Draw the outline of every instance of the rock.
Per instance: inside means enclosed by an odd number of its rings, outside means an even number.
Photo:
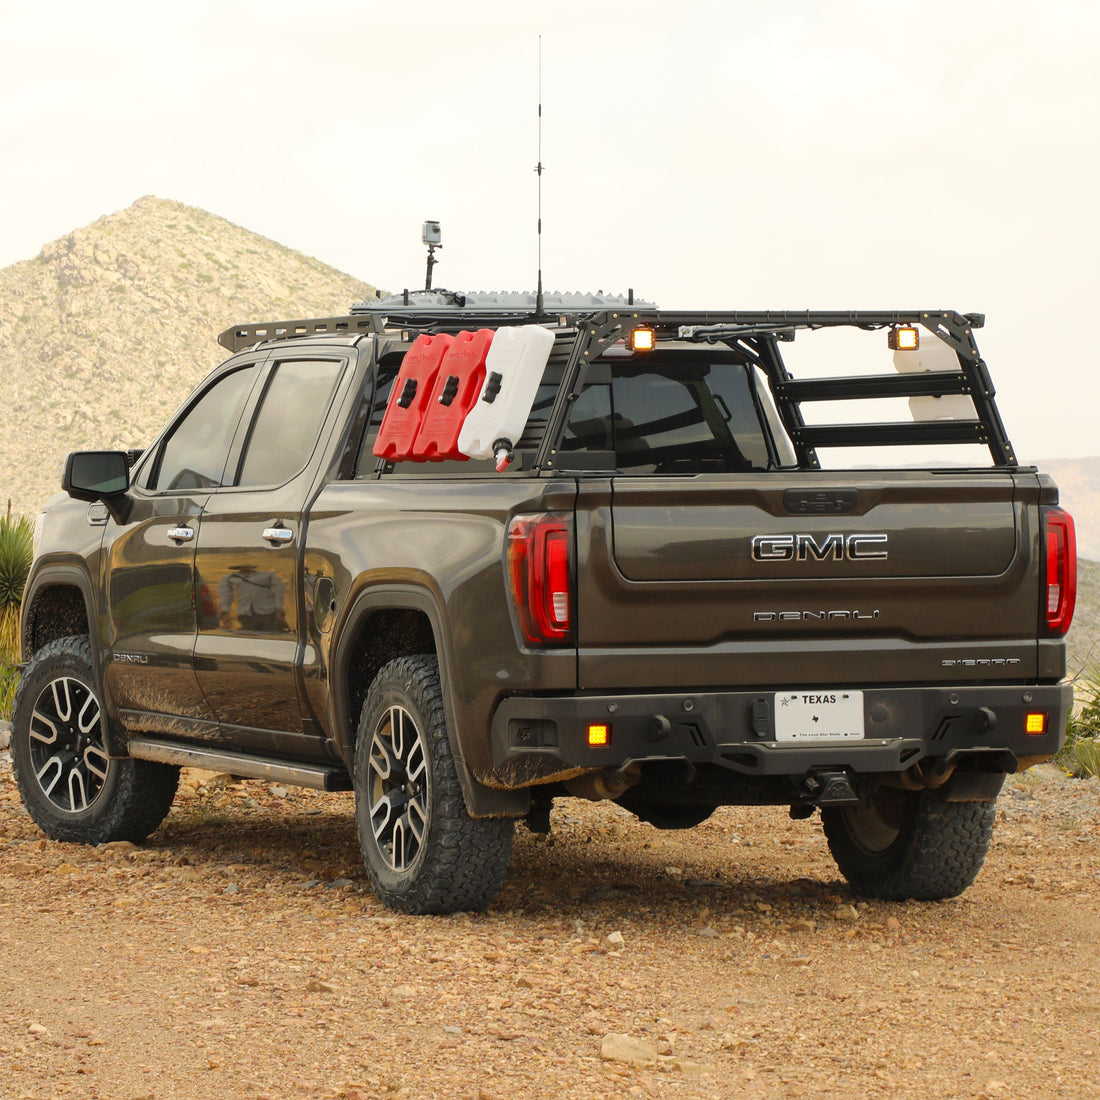
[[[806,919],[796,919],[788,927],[788,931],[796,933],[809,933],[815,931],[815,926],[812,920]]]
[[[600,1047],[600,1059],[638,1066],[653,1065],[657,1060],[657,1050],[652,1044],[644,1040],[620,1033],[609,1033],[602,1039]]]
[[[621,932],[617,930],[610,933],[606,938],[606,942],[613,948],[621,948],[625,946],[625,941]]]
[[[714,928],[708,925],[702,928],[698,931],[698,935],[703,938],[719,938],[719,933]]]
[[[700,1076],[706,1073],[711,1072],[710,1068],[702,1064],[674,1057],[669,1059],[666,1064],[677,1070],[685,1076]]]
[[[670,877],[679,877],[683,875],[683,870],[681,867],[673,866],[665,866],[665,873]]]
[[[336,989],[332,986],[316,978],[312,978],[307,985],[307,992],[331,994],[335,993]]]
[[[288,797],[288,792],[287,788],[280,786],[274,786],[269,788],[269,792],[275,797],[280,799],[284,799]]]
[[[886,919],[885,926],[886,931],[891,932],[897,932],[901,930],[901,922],[896,918],[891,916]]]
[[[855,906],[849,905],[845,905],[837,908],[833,913],[833,920],[852,922],[859,920],[860,915]]]
[[[37,1037],[45,1037],[49,1035],[49,1030],[44,1026],[38,1023],[32,1023],[28,1028],[28,1033]]]
[[[112,854],[125,855],[136,852],[139,850],[137,845],[129,841],[112,841],[97,846],[97,850],[105,853]]]

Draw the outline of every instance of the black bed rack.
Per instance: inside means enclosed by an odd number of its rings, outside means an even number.
[[[663,311],[630,295],[556,295],[536,310],[533,297],[525,294],[469,295],[436,290],[359,303],[345,316],[237,325],[221,333],[218,341],[232,352],[256,343],[319,336],[355,337],[406,328],[412,332],[451,332],[463,329],[534,323],[576,332],[568,362],[535,462],[537,469],[553,469],[569,406],[583,388],[590,362],[616,341],[629,341],[636,328],[653,329],[656,341],[708,342],[733,347],[764,370],[780,416],[802,467],[820,469],[817,448],[939,444],[979,444],[988,448],[994,465],[1014,467],[1018,463],[995,402],[995,390],[973,334],[984,325],[984,315],[946,310],[859,311]],[[870,330],[905,327],[921,327],[955,352],[959,370],[795,379],[783,361],[779,344],[793,339],[797,330],[848,327]],[[807,425],[802,414],[803,403],[903,397],[941,397],[956,395],[969,396],[975,411],[974,418]]]

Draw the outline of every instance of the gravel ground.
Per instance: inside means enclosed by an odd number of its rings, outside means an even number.
[[[380,907],[367,886],[356,846],[351,798],[187,772],[170,817],[145,846],[71,847],[42,839],[17,801],[7,751],[0,753],[0,1094],[6,1098],[312,1098],[354,1100],[383,1097],[533,1100],[564,1097],[1094,1097],[1100,1094],[1100,946],[1100,783],[1068,779],[1049,766],[1012,779],[1000,799],[993,848],[978,882],[951,902],[890,904],[857,900],[836,873],[817,821],[791,822],[782,809],[724,809],[694,831],[661,833],[610,804],[559,803],[550,839],[519,830],[508,883],[490,913],[439,918],[401,917]]]

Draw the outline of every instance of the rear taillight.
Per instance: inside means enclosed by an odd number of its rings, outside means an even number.
[[[571,524],[569,516],[548,513],[514,517],[508,528],[507,562],[509,581],[520,624],[528,642],[538,646],[567,644],[572,636]]]
[[[1074,524],[1071,515],[1058,508],[1047,508],[1043,514],[1045,550],[1045,590],[1046,596],[1045,619],[1048,632],[1061,635],[1067,632],[1071,624],[1075,606],[1077,582],[1077,562]]]

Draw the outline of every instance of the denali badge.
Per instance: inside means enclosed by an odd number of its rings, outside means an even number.
[[[801,533],[793,534],[754,536],[751,541],[751,557],[757,561],[805,561],[886,559],[889,555],[886,546],[888,538],[887,533],[861,534],[830,534],[819,536]]]
[[[757,623],[766,622],[809,622],[814,621],[847,622],[859,620],[877,620],[880,615],[880,610],[838,609],[836,610],[825,610],[753,611],[753,621]]]

